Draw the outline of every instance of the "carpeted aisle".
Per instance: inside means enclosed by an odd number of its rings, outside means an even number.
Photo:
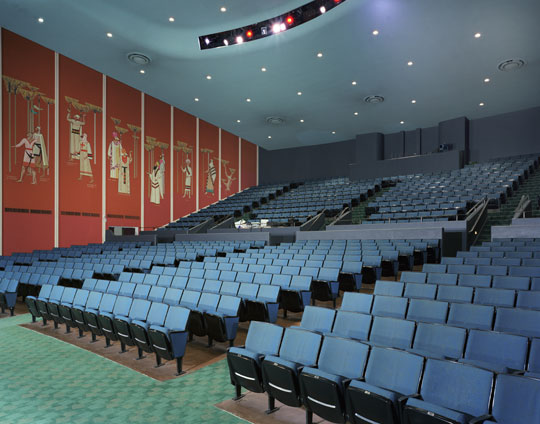
[[[213,406],[232,397],[235,391],[229,382],[228,368],[224,360],[177,379],[160,382],[100,356],[56,339],[19,326],[18,324],[30,322],[30,314],[0,320],[0,422],[4,424],[93,423],[211,423],[225,424],[245,422]]]

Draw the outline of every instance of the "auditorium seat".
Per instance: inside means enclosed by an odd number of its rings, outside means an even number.
[[[235,387],[236,391],[236,399],[241,398],[241,388],[243,387],[253,392],[260,393],[265,391],[263,383],[261,363],[266,355],[277,355],[281,344],[284,330],[282,327],[273,324],[253,321],[249,327],[244,347],[232,347],[227,350],[227,360],[230,372],[231,382]]]
[[[472,303],[474,290],[472,287],[458,286],[452,286],[442,285],[438,287],[436,300],[448,302],[453,303]]]
[[[27,305],[28,309],[32,316],[32,321],[35,322],[37,318],[42,317],[41,313],[38,307],[37,298],[40,298],[41,298],[43,302],[47,302],[51,294],[52,290],[54,286],[47,284],[43,284],[41,288],[37,297],[31,296],[27,296],[25,299],[25,304]],[[46,319],[47,318],[43,317],[43,325],[46,325]]]
[[[403,282],[395,282],[389,281],[379,280],[376,281],[373,293],[375,295],[382,295],[399,297],[403,296],[404,289],[405,285]]]
[[[408,396],[418,393],[419,386],[422,374],[424,359],[420,356],[400,350],[373,346],[371,350],[363,381],[355,379],[351,382],[346,391],[346,402],[349,421],[355,424],[375,423],[400,424],[400,406],[398,400],[401,396]]]
[[[100,309],[97,318],[101,330],[106,339],[106,346],[109,346],[111,340],[116,341],[119,339],[119,335],[115,332],[114,321],[115,317],[120,316],[127,317],[134,299],[131,298],[118,296],[114,304],[112,311],[104,310]]]
[[[406,314],[408,303],[408,298],[403,298],[388,296],[374,296],[372,312],[372,315],[377,316],[384,316],[397,318],[404,319]],[[356,311],[359,312],[364,312],[362,311]]]
[[[65,287],[62,293],[62,296],[57,300],[53,299],[49,299],[47,303],[47,308],[49,312],[49,315],[54,322],[54,327],[58,329],[58,325],[64,323],[60,310],[60,306],[62,302],[67,306],[71,306],[73,302],[76,293],[76,289],[71,287]]]
[[[313,300],[328,301],[333,301],[334,309],[336,300],[339,294],[339,269],[335,268],[320,268],[317,277],[314,277],[312,283],[312,296]]]
[[[515,303],[516,293],[514,290],[501,289],[487,288],[476,288],[474,298],[474,304],[497,306],[514,307]]]
[[[142,322],[146,321],[152,302],[144,299],[133,299],[128,315],[115,315],[113,322],[115,333],[121,344],[121,351],[125,352],[125,346],[136,346],[136,341],[131,330],[131,321],[137,321]],[[142,357],[142,351],[139,349],[139,358]]]
[[[502,276],[494,276],[492,280],[492,287],[495,288],[505,289],[520,290],[529,290],[530,286],[530,277]]]
[[[98,295],[94,295],[95,291],[89,295],[89,299],[83,313],[84,320],[86,327],[90,331],[92,332],[92,340],[95,341],[96,337],[104,335],[98,320],[99,313],[112,313],[117,297],[116,295],[106,293]]]
[[[373,317],[371,315],[362,313],[339,310],[337,312],[331,334],[337,336],[359,340],[363,341],[368,340],[372,324]]]
[[[362,284],[362,275],[363,263],[360,261],[344,261],[343,265],[339,274],[339,289],[343,291],[356,291],[360,289]]]
[[[415,298],[422,299],[431,299],[431,300],[435,299],[436,294],[438,286],[435,284],[411,283],[407,283],[405,286],[405,290],[402,296],[411,299]]]
[[[463,274],[459,275],[458,285],[462,286],[473,287],[491,287],[491,279],[493,278],[489,275],[481,275]]]
[[[88,290],[78,289],[80,290],[75,290],[75,294],[72,300],[62,297],[59,306],[59,312],[62,320],[66,326],[66,332],[69,333],[71,328],[78,327],[73,315],[72,312],[73,309],[77,309],[81,310],[85,308],[90,293]],[[79,330],[79,335],[82,336],[82,332],[83,331]]]
[[[222,342],[228,342],[232,347],[236,336],[238,327],[241,298],[233,296],[223,295],[219,297],[219,302],[214,310],[209,308],[204,310],[204,321],[208,337],[208,345],[212,346],[213,341]]]
[[[424,283],[426,282],[427,274],[423,272],[414,272],[408,271],[410,272],[402,272],[401,276],[400,281],[406,283]]]
[[[188,324],[188,328],[190,335],[194,334],[200,337],[207,336],[207,328],[204,316],[205,311],[215,311],[220,299],[220,295],[212,293],[201,293],[197,305],[190,307],[191,311]],[[181,300],[180,306],[187,306],[183,305]],[[188,292],[185,290],[184,295]]]
[[[448,316],[447,324],[468,329],[472,329],[491,330],[493,325],[494,307],[474,304],[452,303],[450,306],[450,310]]]
[[[156,362],[158,367],[161,363],[161,358],[168,360],[176,359],[177,365],[177,375],[182,374],[182,359],[184,355],[188,338],[187,325],[190,313],[189,309],[178,306],[170,306],[163,326],[155,325],[151,325],[148,331],[149,338],[156,356]]]
[[[420,397],[412,397],[408,398],[403,410],[404,419],[410,424],[437,423],[466,423],[475,418],[489,414],[490,399],[494,376],[492,372],[465,364],[435,359],[427,359],[420,392]]]
[[[437,323],[442,324],[446,322],[448,311],[448,303],[439,301],[423,299],[411,299],[409,305],[406,319],[419,322]]]
[[[299,407],[302,403],[300,396],[300,390],[298,378],[299,372],[303,367],[313,367],[316,365],[319,352],[322,341],[322,335],[309,331],[298,328],[289,328],[285,330],[278,356],[274,355],[266,356],[262,362],[263,376],[265,388],[268,394],[269,412],[275,410],[275,399],[289,406]]]
[[[322,334],[330,333],[334,323],[336,312],[335,310],[321,307],[311,306],[306,306],[301,319],[300,328]]]
[[[306,408],[306,422],[311,424],[313,412],[324,419],[334,422],[345,422],[346,415],[345,398],[345,391],[350,380],[362,378],[367,360],[369,349],[367,345],[356,341],[335,337],[325,337],[316,367],[304,367],[300,374],[300,383],[303,402]]]
[[[415,329],[415,325],[414,321],[410,321],[388,317],[374,316],[369,339],[369,344],[378,345],[402,349],[407,349],[411,348]]]
[[[374,295],[363,293],[345,292],[343,295],[341,307],[340,309],[345,311],[358,312],[367,314],[371,314],[372,307]]]
[[[512,308],[498,307],[496,317],[494,328],[495,331],[505,332],[529,337],[540,338],[540,311],[529,310],[520,308]]]
[[[298,312],[302,312],[306,306],[310,304],[312,292],[311,291],[312,279],[310,276],[300,275],[293,275],[290,284],[287,288],[281,290],[281,306],[285,311]]]
[[[519,291],[517,298],[516,307],[525,309],[540,310],[540,291]]]
[[[443,359],[445,358],[458,359],[462,357],[467,335],[466,329],[442,324],[422,323],[421,321],[417,326],[412,349],[410,351],[426,357],[430,357]]]

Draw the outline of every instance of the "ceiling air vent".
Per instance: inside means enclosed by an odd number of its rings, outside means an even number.
[[[384,97],[376,95],[372,95],[364,98],[364,102],[368,103],[369,104],[375,104],[384,102]]]
[[[266,123],[273,126],[277,126],[281,125],[285,122],[284,118],[273,116],[266,118]]]
[[[147,56],[141,53],[136,52],[132,52],[127,55],[128,60],[133,63],[137,65],[146,65],[150,63],[151,59]]]
[[[521,68],[525,65],[525,61],[520,59],[512,59],[501,62],[498,66],[499,71],[507,71],[505,72],[517,70]]]

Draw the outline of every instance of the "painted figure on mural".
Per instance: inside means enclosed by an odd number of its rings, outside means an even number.
[[[37,126],[33,135],[35,142],[33,149],[36,167],[39,167],[41,174],[49,165],[49,161],[46,146],[43,135],[41,133],[41,127]]]
[[[120,168],[118,182],[118,192],[125,194],[130,194],[130,172],[129,167],[133,160],[131,151],[129,155],[125,149],[122,149],[121,157],[120,162]]]
[[[108,155],[110,162],[110,178],[114,179],[118,179],[120,170],[121,163],[122,149],[122,143],[119,137],[117,132],[113,132],[113,141],[109,145],[108,151]]]
[[[186,166],[181,168],[183,173],[185,174],[185,187],[183,197],[184,199],[187,195],[189,199],[190,197],[191,199],[191,195],[192,173],[192,169],[190,165],[192,163],[188,157],[185,162]]]
[[[234,178],[235,169],[229,168],[229,170],[227,170],[227,166],[225,164],[224,169],[224,170],[226,178],[222,179],[222,180],[227,192],[231,191],[231,187],[233,182],[237,178]]]
[[[79,155],[80,147],[82,132],[82,128],[85,124],[85,115],[83,115],[82,120],[80,115],[76,114],[72,119],[71,116],[71,104],[69,108],[68,107],[67,119],[70,124],[70,144],[69,146],[70,160],[76,159]]]
[[[160,167],[159,162],[156,162],[152,170],[152,172],[148,173],[150,180],[151,185],[150,198],[150,202],[159,205],[161,197],[160,194]]]
[[[90,144],[87,139],[87,134],[83,134],[83,135],[80,141],[80,147],[78,156],[80,161],[80,175],[78,180],[82,180],[82,176],[86,176],[90,177],[89,183],[92,183],[94,181],[91,166],[91,161],[93,157],[92,153],[92,149]]]
[[[160,157],[159,163],[160,183],[160,197],[162,198],[164,197],[165,185],[165,173],[166,175],[165,168],[165,156],[163,152]]]
[[[214,164],[213,159],[210,159],[209,161],[207,173],[206,192],[207,193],[214,193],[215,182],[216,178],[216,170]]]
[[[18,144],[11,147],[16,148],[24,146],[24,150],[23,163],[21,169],[20,178],[16,181],[22,183],[25,172],[32,177],[32,184],[37,184],[35,168],[35,160],[33,148],[35,144],[35,140],[34,135],[30,132],[28,132],[27,137],[22,139]]]

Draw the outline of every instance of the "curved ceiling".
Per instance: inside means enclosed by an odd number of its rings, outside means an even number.
[[[387,133],[436,125],[439,121],[459,116],[477,118],[540,105],[540,27],[537,22],[540,12],[538,0],[456,0],[452,1],[412,0],[350,0],[312,21],[283,33],[250,43],[205,51],[199,50],[197,37],[260,21],[303,5],[307,0],[285,0],[259,1],[247,0],[161,1],[135,0],[3,0],[0,4],[0,25],[152,95],[268,149],[324,143],[352,138],[357,134],[377,131]],[[143,75],[125,56],[132,51],[142,52],[153,59]],[[514,72],[500,72],[496,65],[511,57],[525,60],[526,66]],[[375,105],[362,101],[367,95],[383,95],[386,101]],[[280,127],[265,123],[268,116],[282,117],[285,121]]]

